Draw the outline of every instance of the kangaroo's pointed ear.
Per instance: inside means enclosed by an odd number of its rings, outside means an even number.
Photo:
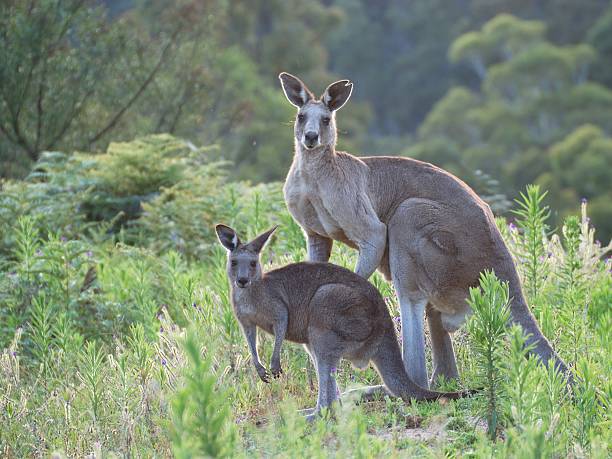
[[[331,112],[339,109],[347,102],[351,95],[353,87],[353,83],[348,80],[341,80],[329,85],[321,97],[321,99]]]
[[[281,85],[286,97],[290,103],[298,108],[299,108],[315,97],[300,79],[286,72],[279,73],[279,78],[281,82]]]
[[[244,246],[257,253],[261,252],[261,251],[266,244],[270,237],[275,231],[278,227],[278,224],[267,231],[259,235],[254,239]]]
[[[220,242],[227,250],[232,251],[236,249],[241,243],[239,238],[235,230],[228,226],[221,224],[217,224],[215,228],[218,238]]]

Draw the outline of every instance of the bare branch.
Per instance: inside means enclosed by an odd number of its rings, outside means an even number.
[[[3,127],[2,129],[8,139],[25,150],[30,158],[35,161],[38,159],[38,156],[21,132],[18,115],[13,109],[6,98],[6,94],[2,93],[5,103],[10,113],[10,124],[15,138],[11,139],[6,130]]]
[[[174,134],[175,130],[183,111],[184,106],[186,105],[190,97],[190,93],[189,88],[185,88],[185,90],[174,116],[170,124],[168,129],[168,133]]]
[[[44,111],[43,108],[44,88],[46,83],[46,68],[44,68],[39,81],[38,88],[38,92],[36,106],[36,133],[35,137],[34,150],[38,151],[40,146]]]
[[[82,111],[85,107],[85,103],[88,98],[93,94],[96,88],[93,85],[86,93],[80,101],[73,104],[73,109],[72,114],[67,117],[63,125],[54,137],[48,144],[46,148],[50,149],[54,148],[57,143],[65,134],[71,125],[74,120]]]
[[[10,133],[0,122],[0,130],[8,140],[10,142],[14,144],[18,144],[18,140],[13,137],[11,137]]]
[[[179,29],[177,29],[172,36],[161,52],[160,57],[157,63],[143,82],[139,88],[121,109],[119,109],[107,124],[96,134],[88,140],[88,145],[90,146],[114,128],[117,123],[128,109],[136,102],[142,93],[146,90],[149,85],[155,78],[158,72],[161,68],[171,47],[179,33]]]

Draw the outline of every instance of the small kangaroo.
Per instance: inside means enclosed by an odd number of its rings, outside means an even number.
[[[428,387],[425,354],[424,318],[426,310],[431,339],[434,372],[431,383],[441,374],[450,379],[459,377],[450,334],[462,325],[471,311],[466,301],[470,288],[478,285],[480,272],[491,268],[501,280],[508,282],[511,298],[511,320],[521,325],[535,354],[545,363],[551,358],[571,382],[571,374],[541,332],[525,300],[513,260],[497,228],[490,208],[463,181],[434,165],[409,158],[376,156],[359,158],[336,149],[337,136],[335,114],[349,99],[354,85],[347,79],[330,84],[318,100],[298,77],[283,72],[279,76],[286,98],[298,109],[294,127],[295,155],[284,186],[285,201],[291,214],[304,230],[307,240],[309,261],[328,262],[334,239],[359,250],[356,272],[367,280],[378,267],[387,280],[392,281],[399,298],[403,341],[403,361],[410,378],[421,387]]]
[[[271,375],[277,377],[281,374],[280,351],[284,339],[304,345],[317,371],[319,389],[316,407],[307,415],[311,420],[324,408],[330,406],[337,398],[337,388],[333,373],[342,358],[348,359],[357,367],[362,369],[372,362],[390,393],[405,400],[433,400],[443,397],[456,399],[467,395],[471,392],[435,392],[420,387],[410,380],[405,371],[393,324],[386,305],[378,290],[365,279],[349,270],[329,263],[307,262],[295,263],[264,273],[261,267],[260,252],[276,228],[266,231],[245,245],[232,228],[219,224],[215,227],[219,241],[227,250],[227,268],[233,308],[248,343],[253,363],[260,378],[267,383]],[[260,362],[257,349],[257,326],[275,337],[269,372]]]

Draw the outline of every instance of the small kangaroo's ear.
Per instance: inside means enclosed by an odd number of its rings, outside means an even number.
[[[279,78],[281,82],[281,85],[286,97],[290,103],[298,108],[299,108],[315,97],[300,79],[286,72],[279,73]]]
[[[329,85],[321,97],[321,99],[331,112],[339,109],[347,102],[351,95],[353,87],[353,83],[348,80],[341,80]]]
[[[221,224],[217,224],[215,228],[218,238],[220,242],[224,247],[230,251],[235,250],[241,243],[239,238],[235,230],[228,226]]]
[[[253,251],[257,253],[261,252],[261,251],[271,236],[275,231],[278,227],[278,224],[267,231],[259,235],[254,239],[247,244],[246,243],[246,247]]]

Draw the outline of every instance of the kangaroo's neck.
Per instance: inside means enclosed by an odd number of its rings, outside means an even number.
[[[336,158],[335,145],[329,145],[317,147],[313,149],[306,149],[301,144],[296,142],[295,149],[295,163],[300,170],[306,172],[316,173],[327,170],[335,164]]]
[[[267,296],[267,283],[262,279],[254,281],[250,285],[245,288],[239,288],[232,284],[230,287],[230,291],[232,303],[237,313],[243,313],[247,314],[254,313],[258,304],[265,300]]]

